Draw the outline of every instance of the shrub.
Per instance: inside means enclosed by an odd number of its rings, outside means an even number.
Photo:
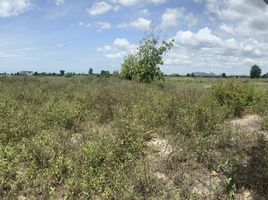
[[[236,116],[241,116],[242,114],[250,104],[254,101],[254,97],[255,95],[253,86],[251,86],[247,83],[243,83],[239,81],[232,80],[225,83],[221,83],[217,84],[212,87],[212,93],[216,100],[220,106],[225,106],[230,110],[230,114]]]

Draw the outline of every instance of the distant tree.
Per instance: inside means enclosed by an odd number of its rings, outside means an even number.
[[[187,72],[186,77],[191,77],[191,75],[192,74],[188,73]]]
[[[222,77],[225,78],[226,78],[226,73],[222,73]]]
[[[250,77],[253,78],[260,78],[262,70],[261,69],[258,65],[253,65],[251,68],[250,73]]]
[[[69,78],[73,76],[73,73],[71,72],[67,72],[65,76],[67,78]]]
[[[115,70],[113,73],[113,77],[118,77],[116,78],[120,77],[120,74],[118,70]]]
[[[129,79],[129,80],[133,79],[137,80],[141,82],[151,82],[157,79],[163,79],[164,75],[161,71],[159,65],[163,65],[163,58],[167,51],[170,50],[173,45],[173,41],[168,42],[164,40],[160,42],[160,37],[152,31],[148,34],[146,34],[142,41],[141,41],[136,54],[131,54],[127,56],[122,64],[121,77],[125,79]]]
[[[195,74],[193,73],[191,73],[191,77],[195,77]]]
[[[89,68],[88,74],[91,75],[93,74],[93,68]]]
[[[105,70],[101,70],[100,76],[103,77],[109,77],[110,76],[110,72]]]
[[[63,76],[65,75],[65,70],[60,70],[60,75]]]
[[[38,75],[38,72],[36,70],[33,75],[36,76]]]

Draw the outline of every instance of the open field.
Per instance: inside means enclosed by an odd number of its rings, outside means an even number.
[[[0,77],[0,199],[139,199],[268,199],[268,79],[247,79],[170,78],[166,81],[146,84],[112,78],[89,77],[54,78],[44,77]]]

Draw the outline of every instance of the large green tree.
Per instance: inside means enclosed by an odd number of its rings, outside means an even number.
[[[157,79],[162,79],[164,76],[160,69],[160,65],[163,65],[163,58],[167,51],[171,49],[174,41],[168,41],[163,40],[161,41],[159,36],[152,31],[148,34],[146,34],[142,41],[141,40],[136,54],[130,54],[123,60],[121,72],[121,77],[129,80],[134,79],[143,82],[151,82]]]
[[[251,68],[250,73],[250,77],[253,78],[260,78],[262,70],[261,69],[258,65],[253,65]]]

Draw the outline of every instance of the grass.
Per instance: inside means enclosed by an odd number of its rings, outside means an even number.
[[[260,144],[266,148],[265,140],[255,136],[250,136],[229,127],[225,122],[228,118],[247,113],[258,113],[265,119],[262,126],[267,127],[267,109],[268,90],[262,90],[263,84],[256,84],[260,81],[242,80],[238,81],[219,79],[178,78],[152,84],[144,84],[112,78],[78,77],[65,78],[4,77],[0,79],[0,143],[0,199],[15,199],[20,198],[37,199],[174,199],[175,193],[182,199],[194,198],[199,199],[203,197],[203,191],[193,190],[198,179],[205,181],[205,185],[210,188],[207,174],[214,170],[222,174],[218,187],[213,189],[213,194],[210,199],[216,198],[225,199],[234,198],[238,190],[243,186],[253,188],[263,194],[267,194],[266,175],[262,174],[263,178],[257,177],[267,169],[266,150],[262,148],[258,150]],[[162,167],[167,175],[174,183],[173,188],[167,188],[164,183],[156,177],[153,171],[146,163],[147,142],[151,139],[147,133],[156,133],[164,138],[168,138],[173,151]],[[251,179],[242,180],[239,171],[250,158],[250,164],[245,169],[251,169],[260,162],[260,168]],[[252,155],[258,152],[259,157],[256,161]]]

